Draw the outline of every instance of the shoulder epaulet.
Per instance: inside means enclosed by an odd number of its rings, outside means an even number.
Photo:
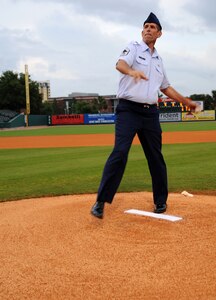
[[[130,42],[134,45],[140,45],[140,43],[136,41],[135,41]]]
[[[120,55],[121,56],[127,56],[130,52],[134,50],[136,51],[137,46],[141,45],[139,43],[135,41],[131,41],[128,45],[122,52]]]

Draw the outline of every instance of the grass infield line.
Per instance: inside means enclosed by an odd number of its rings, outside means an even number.
[[[55,126],[39,128],[32,129],[31,127],[23,129],[5,130],[0,130],[0,137],[25,136],[42,136],[59,135],[63,135],[78,134],[76,135],[85,134],[93,134],[114,133],[114,125],[112,124],[106,125],[73,125]],[[185,122],[177,123],[179,122],[173,123],[161,123],[162,130],[165,132],[188,131],[201,131],[216,130],[216,121],[204,121],[200,122]]]

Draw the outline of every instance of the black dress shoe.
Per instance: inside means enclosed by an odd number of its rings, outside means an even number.
[[[162,213],[166,211],[167,205],[165,204],[156,204],[154,209],[154,213]]]
[[[104,202],[99,202],[97,201],[93,206],[91,210],[91,214],[98,218],[101,218],[102,220],[103,216],[104,206]]]

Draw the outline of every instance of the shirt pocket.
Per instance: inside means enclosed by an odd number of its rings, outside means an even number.
[[[148,70],[148,67],[149,65],[145,58],[140,55],[139,55],[137,56],[136,56],[134,65],[135,69],[143,71],[145,74]]]

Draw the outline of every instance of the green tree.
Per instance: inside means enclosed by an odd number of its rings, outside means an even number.
[[[53,102],[50,103],[50,105],[52,108],[52,114],[55,115],[60,115],[65,114],[66,110],[65,109],[65,102],[63,101],[59,101],[55,99],[54,98]]]
[[[74,105],[74,113],[79,114],[95,113],[93,108],[91,104],[84,101],[76,101]]]
[[[93,101],[78,100],[74,99],[71,101],[70,101],[69,105],[71,113],[80,114],[95,114],[100,113],[104,110],[107,109],[107,104],[105,99],[101,96],[97,97],[99,98],[94,98]]]
[[[17,111],[21,110],[20,109],[25,107],[25,87],[24,90],[21,82],[20,82],[18,74],[11,71],[5,71],[0,78],[0,108],[3,109],[9,109]]]
[[[69,101],[69,113],[72,114],[74,113],[74,106],[76,101],[75,98],[71,98],[73,99]]]
[[[8,109],[13,110],[18,112],[25,109],[26,107],[25,81],[25,74],[21,73],[19,74],[12,71],[4,71],[0,77],[0,109]],[[42,107],[42,99],[39,93],[38,84],[36,81],[32,81],[29,75],[29,82],[30,104],[30,110],[31,114],[40,114]]]
[[[107,105],[106,101],[103,96],[97,96],[99,97],[94,99],[94,104],[93,104],[95,112],[97,113],[101,113],[102,111],[107,109],[108,106]]]
[[[212,96],[214,109],[216,109],[216,90],[213,90],[212,92]]]
[[[46,101],[47,102],[42,103],[41,114],[46,115],[50,115],[55,114],[52,112],[54,112],[53,108],[53,104],[50,103]]]

